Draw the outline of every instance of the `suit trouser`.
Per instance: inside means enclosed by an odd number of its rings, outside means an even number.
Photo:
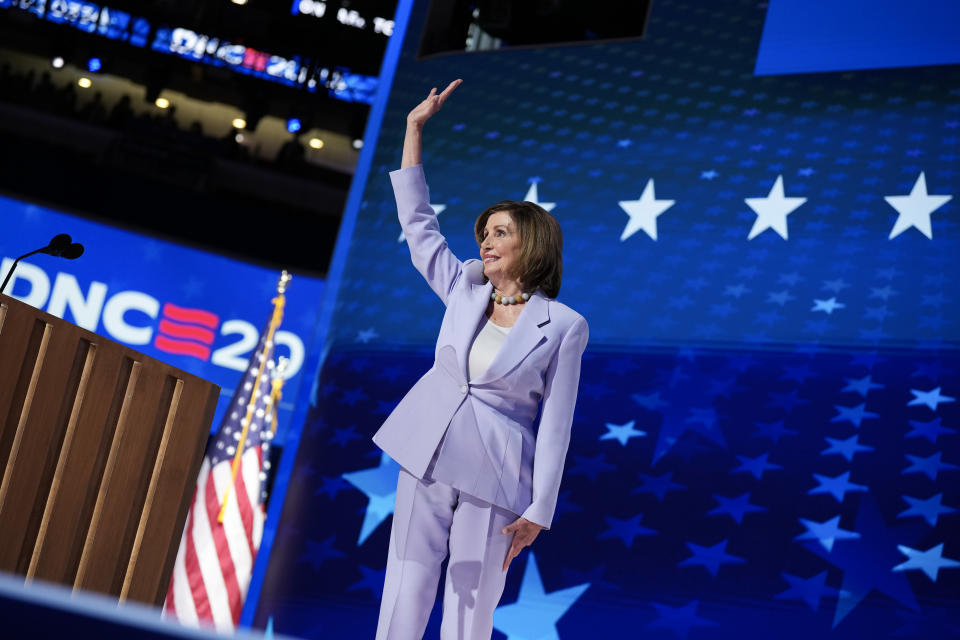
[[[435,600],[441,565],[449,550],[450,556],[445,580],[441,640],[490,640],[493,612],[503,592],[506,574],[502,567],[513,536],[503,534],[501,529],[518,518],[513,512],[478,499],[441,482],[419,479],[402,468],[399,475],[383,594],[376,636],[376,640],[418,640],[422,637]]]

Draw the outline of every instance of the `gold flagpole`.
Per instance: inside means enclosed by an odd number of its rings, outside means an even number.
[[[235,484],[240,465],[244,447],[255,408],[258,395],[261,377],[266,366],[267,358],[264,357],[260,359],[258,372],[254,382],[245,417],[242,423],[242,430],[231,467],[231,481],[226,488],[217,520],[219,524],[223,524],[230,488]],[[272,299],[274,309],[268,329],[265,345],[273,341],[275,331],[282,321],[285,298],[284,294],[291,277],[285,269],[281,274],[277,289],[277,296]]]

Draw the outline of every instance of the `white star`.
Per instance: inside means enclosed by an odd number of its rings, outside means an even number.
[[[837,302],[835,297],[825,300],[814,299],[815,306],[810,311],[823,311],[832,316],[832,311],[836,309],[844,308],[845,304]]]
[[[788,239],[786,216],[805,203],[807,199],[802,197],[794,197],[786,198],[784,193],[782,173],[777,178],[767,197],[763,198],[746,198],[745,202],[758,216],[748,236],[749,241],[767,229],[774,229],[784,240]]]
[[[494,612],[493,626],[507,636],[508,640],[559,640],[556,623],[589,587],[590,582],[549,593],[545,592],[533,552],[528,558],[516,603],[499,606]]]
[[[445,204],[432,204],[428,205],[433,209],[436,215],[438,216],[447,208]],[[402,230],[398,238],[398,242],[401,243],[405,241],[405,238]]]
[[[656,219],[674,204],[675,200],[656,200],[655,195],[654,179],[650,178],[640,198],[636,200],[620,201],[619,205],[627,214],[630,218],[620,237],[621,242],[625,240],[641,229],[645,231],[652,240],[657,240]]]
[[[537,204],[550,213],[555,206],[555,203],[549,202],[540,202],[538,198],[538,192],[537,181],[532,181],[527,193],[524,197],[524,201],[531,202]]]
[[[888,239],[892,239],[911,227],[915,227],[929,239],[932,239],[931,214],[947,202],[952,199],[953,195],[928,195],[924,172],[921,172],[914,185],[909,196],[885,196],[885,200],[899,213]]]
[[[609,440],[614,439],[619,441],[625,447],[630,438],[635,437],[641,437],[646,435],[645,431],[634,429],[635,421],[631,421],[622,425],[605,423],[608,432],[600,437],[600,440]]]

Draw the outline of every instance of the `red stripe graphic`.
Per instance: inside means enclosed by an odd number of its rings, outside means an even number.
[[[179,355],[188,355],[193,356],[205,361],[209,359],[210,351],[208,347],[191,342],[172,339],[158,333],[155,337],[154,346],[158,349],[162,351]]]
[[[213,471],[212,469],[206,485],[206,507],[208,520],[220,562],[232,619],[235,625],[239,622],[239,618],[241,611],[241,596],[235,568],[224,529],[224,526],[217,521],[220,509],[219,501],[214,484]],[[220,462],[229,466],[230,462]]]
[[[205,310],[179,307],[170,303],[165,303],[163,308],[162,315],[166,316],[172,320],[179,322],[198,324],[214,329],[219,325],[219,318],[217,315]]]
[[[175,338],[180,338],[194,340],[212,345],[215,339],[215,334],[206,328],[182,324],[170,321],[164,318],[161,318],[158,329],[159,331]]]

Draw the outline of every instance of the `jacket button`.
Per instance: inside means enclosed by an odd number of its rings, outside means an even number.
[[[466,385],[462,385],[460,388],[461,393],[467,394],[468,386]]]

